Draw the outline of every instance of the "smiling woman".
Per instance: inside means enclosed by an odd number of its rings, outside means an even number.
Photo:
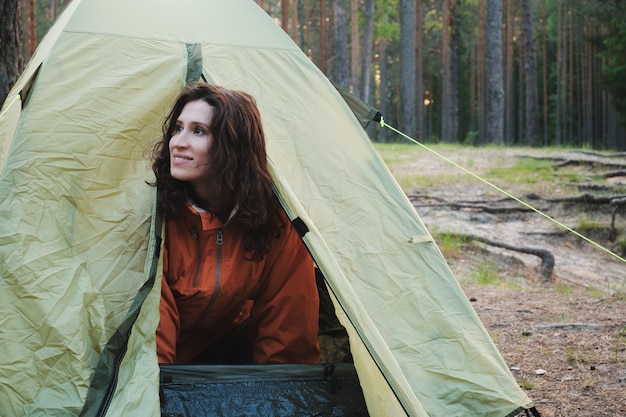
[[[213,107],[203,100],[198,100],[187,103],[179,115],[174,133],[169,143],[169,149],[171,157],[171,171],[172,177],[178,180],[190,182],[197,196],[202,195],[207,183],[206,179],[209,173],[209,150],[212,139],[209,129],[210,121],[213,111]]]
[[[253,98],[246,93],[205,84],[189,86],[182,92],[164,123],[162,140],[155,146],[153,168],[159,190],[159,207],[166,216],[160,323],[156,333],[159,363],[186,362],[221,363],[313,363],[319,361],[318,328],[319,301],[312,258],[275,197],[267,167],[265,141],[259,112]]]

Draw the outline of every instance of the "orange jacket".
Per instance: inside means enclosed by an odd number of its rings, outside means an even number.
[[[318,328],[319,300],[314,274],[314,264],[304,245],[286,217],[287,224],[279,238],[273,240],[268,255],[260,262],[244,260],[245,252],[241,243],[242,228],[235,222],[222,223],[219,218],[189,205],[180,217],[166,221],[162,290],[160,309],[160,323],[157,330],[157,350],[159,363],[188,362],[240,323],[250,317],[249,336],[253,342],[252,351],[253,361],[257,363],[314,363],[319,361]]]

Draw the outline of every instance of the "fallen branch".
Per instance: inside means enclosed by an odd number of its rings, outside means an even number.
[[[526,156],[522,156],[525,158],[550,161],[554,162],[556,167],[563,167],[572,165],[575,166],[589,165],[592,166],[598,165],[618,169],[622,169],[626,168],[626,163],[602,161],[598,159],[577,159],[558,157],[548,157]]]
[[[533,248],[525,247],[518,247],[499,242],[496,242],[479,236],[453,233],[445,233],[446,235],[468,241],[477,241],[492,246],[536,256],[540,258],[542,262],[541,267],[541,274],[546,280],[551,278],[555,263],[554,255],[549,250]]]
[[[587,193],[585,193],[573,196],[552,198],[547,197],[543,197],[533,193],[525,195],[527,199],[541,200],[553,203],[570,203],[593,204],[625,205],[626,205],[626,196],[597,196]]]
[[[409,195],[408,198],[412,201],[414,208],[433,207],[449,207],[455,209],[466,209],[483,211],[488,213],[495,214],[522,212],[528,212],[533,211],[529,208],[519,205],[508,207],[494,207],[490,205],[494,203],[509,202],[513,201],[509,198],[491,201],[484,201],[474,202],[464,201],[450,202],[437,197],[434,197],[422,195]],[[427,199],[436,201],[439,203],[423,203],[421,204],[414,202],[419,199]]]
[[[611,178],[623,176],[626,176],[626,170],[616,170],[614,171],[613,171],[603,174],[602,177],[607,178]]]
[[[605,325],[592,323],[540,323],[542,324],[537,324],[532,327],[539,329],[551,329],[574,330],[578,329],[587,330],[591,330],[600,328],[605,327]]]

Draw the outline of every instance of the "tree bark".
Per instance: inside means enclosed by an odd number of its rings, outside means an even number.
[[[531,6],[531,0],[522,0],[522,27],[524,46],[524,55],[525,59],[524,64],[525,90],[525,122],[526,144],[530,146],[534,146],[538,144],[539,127],[538,122],[538,99],[537,76],[536,53],[534,35],[534,31]]]
[[[328,37],[326,20],[327,18],[327,6],[326,0],[320,0],[319,7],[319,60],[318,65],[320,69],[324,74],[328,74],[327,55],[327,41]]]
[[[478,108],[478,129],[479,143],[485,143],[486,139],[486,108],[485,101],[486,97],[485,88],[485,72],[486,42],[485,35],[486,21],[485,0],[479,0],[479,14],[478,37],[478,50],[477,54],[478,66],[477,82]]]
[[[389,77],[387,49],[387,41],[382,38],[377,41],[378,47],[378,58],[379,74],[380,80],[378,86],[379,89],[378,94],[380,102],[379,105],[379,110],[383,116],[383,117],[388,116],[388,112],[390,108],[389,101]],[[385,143],[387,140],[386,133],[388,129],[380,129],[378,140]]]
[[[548,19],[546,4],[546,0],[542,0],[542,71],[543,107],[543,142],[546,147],[549,143],[548,133],[549,119],[548,92],[548,39],[547,19]]]
[[[452,19],[452,0],[443,0],[442,37],[441,56],[442,76],[441,83],[442,87],[441,100],[441,140],[445,143],[454,143],[456,140],[452,136],[453,131],[452,126],[453,121],[452,88],[451,55],[451,41]]]
[[[359,0],[351,0],[351,17],[350,21],[351,27],[351,75],[350,90],[353,94],[357,95],[359,90],[361,55],[359,23]]]
[[[21,1],[17,0],[0,0],[0,55],[2,58],[0,61],[0,103],[3,103],[7,95],[19,76],[23,68],[22,52],[21,25],[22,20],[21,15],[22,11],[21,6]]]
[[[347,22],[345,0],[333,0],[333,17],[334,39],[334,56],[332,68],[332,78],[335,83],[343,89],[348,90],[349,86],[350,75],[347,51],[346,45],[348,45]]]
[[[459,52],[462,34],[460,28],[460,23],[461,15],[458,7],[462,2],[462,0],[451,0],[451,11],[450,55],[451,97],[450,108],[451,112],[450,125],[450,131],[451,143],[458,143],[459,137]]]
[[[504,124],[504,103],[502,53],[502,0],[487,0],[487,26],[486,63],[487,99],[486,103],[487,111],[487,142],[491,144],[503,144]]]
[[[423,61],[422,22],[422,0],[415,0],[415,47],[416,69],[416,126],[418,139],[422,140],[425,139],[425,132],[424,101],[425,97],[424,92]]]
[[[415,16],[414,0],[400,0],[399,4],[400,22],[399,84],[399,124],[400,130],[412,137],[416,137],[415,110]]]
[[[281,25],[283,30],[288,34],[290,34],[289,27],[289,16],[290,18],[289,9],[289,5],[290,1],[288,0],[282,0],[281,3]]]
[[[514,29],[515,15],[514,0],[506,0],[506,35],[505,39],[506,59],[505,86],[505,116],[504,139],[504,144],[511,145],[514,141],[515,127],[514,119],[515,109],[515,103],[514,84],[515,80],[514,71]]]
[[[371,70],[372,66],[373,50],[374,46],[373,42],[374,20],[374,14],[375,4],[374,0],[365,0],[364,21],[363,47],[361,67],[361,98],[367,102],[373,102],[371,95],[371,86],[372,74]]]
[[[298,8],[299,8],[298,4],[298,0],[292,0],[291,9],[291,36],[296,44],[300,45],[299,34],[299,29]]]

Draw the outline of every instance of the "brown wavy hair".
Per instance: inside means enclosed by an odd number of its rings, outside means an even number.
[[[272,181],[268,171],[265,139],[259,111],[253,97],[246,93],[204,83],[198,83],[186,87],[179,96],[162,126],[162,139],[155,145],[152,155],[152,168],[156,176],[156,181],[150,185],[159,187],[158,207],[168,216],[176,217],[182,209],[193,196],[190,184],[171,177],[169,143],[173,135],[178,117],[188,102],[202,100],[214,108],[210,129],[213,139],[210,149],[209,157],[210,175],[217,180],[220,188],[232,194],[238,208],[232,222],[237,222],[244,227],[243,246],[249,254],[249,260],[259,261],[267,254],[271,240],[278,236],[285,224],[280,213],[281,207],[272,189]]]

